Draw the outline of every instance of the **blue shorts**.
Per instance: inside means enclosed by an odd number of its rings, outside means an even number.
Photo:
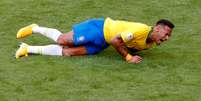
[[[89,19],[89,20],[82,22],[78,24],[73,25],[73,30],[74,34],[73,39],[75,47],[76,46],[85,46],[86,50],[87,48],[87,53],[90,54],[95,54],[101,51],[109,46],[109,44],[107,44],[104,38],[103,28],[104,24],[104,19]]]

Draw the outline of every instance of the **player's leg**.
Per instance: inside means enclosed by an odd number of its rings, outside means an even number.
[[[27,47],[27,51],[30,55],[30,53],[33,54],[49,55],[56,56],[76,56],[85,55],[87,54],[87,50],[84,46],[72,47],[73,48],[64,47],[57,45],[48,45],[44,46],[29,46]]]
[[[35,24],[31,24],[33,25],[30,25],[20,29],[17,34],[17,38],[23,38],[32,34],[33,33],[38,33],[47,37],[53,40],[57,43],[61,45],[73,46],[73,33],[74,35],[73,31],[71,31],[65,34],[63,34],[59,31],[56,29],[44,27],[41,27]]]
[[[57,40],[57,43],[64,46],[69,46],[70,47],[74,46],[73,37],[74,33],[75,32],[71,31],[70,32],[60,35]]]
[[[20,29],[18,32],[16,37],[19,39],[19,38],[23,38],[27,36],[32,35],[34,33],[38,33],[47,37],[55,41],[56,43],[58,38],[61,34],[62,36],[62,34],[59,30],[52,28],[43,27],[36,25],[38,24],[33,24],[28,26],[27,26]]]
[[[77,46],[79,47],[66,48],[64,47],[62,51],[64,57],[65,56],[78,56],[87,55],[88,54],[87,50],[85,46]]]
[[[86,55],[88,53],[86,48],[84,46],[80,46],[71,48],[63,47],[59,45],[54,45],[38,46],[31,46],[24,43],[23,42],[20,46],[20,47],[16,52],[15,57],[18,58],[24,56],[28,56],[28,54],[38,54],[45,55],[60,56],[71,56]]]
[[[22,43],[19,48],[16,52],[15,57],[17,58],[25,56],[28,56],[28,54],[34,54],[49,55],[53,55],[62,56],[62,48],[64,47],[57,45],[53,45],[39,46],[32,46],[25,43]]]

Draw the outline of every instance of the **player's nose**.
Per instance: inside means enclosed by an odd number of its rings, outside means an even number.
[[[165,36],[164,41],[167,41],[169,38],[169,36]]]

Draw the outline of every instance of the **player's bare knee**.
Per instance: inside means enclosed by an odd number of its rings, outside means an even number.
[[[65,39],[64,41],[63,35],[60,35],[58,39],[57,38],[57,43],[61,45],[65,44]]]

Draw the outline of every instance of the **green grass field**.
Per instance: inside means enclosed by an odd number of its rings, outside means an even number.
[[[0,101],[201,101],[201,22],[201,4],[200,0],[0,0],[0,58]],[[72,25],[91,18],[109,17],[117,19],[141,22],[150,25],[152,25],[161,18],[166,18],[174,22],[176,27],[170,40],[158,47],[148,50],[140,52],[139,53],[144,59],[143,63],[136,65],[126,63],[118,53],[111,47],[105,50],[101,53],[93,56],[71,57],[56,57],[36,55],[15,60],[14,54],[20,42],[22,41],[32,45],[45,45],[54,43],[54,42],[40,35],[34,35],[21,40],[16,40],[16,32],[22,27],[34,23],[44,26],[56,28],[63,32],[67,32],[71,30]]]

